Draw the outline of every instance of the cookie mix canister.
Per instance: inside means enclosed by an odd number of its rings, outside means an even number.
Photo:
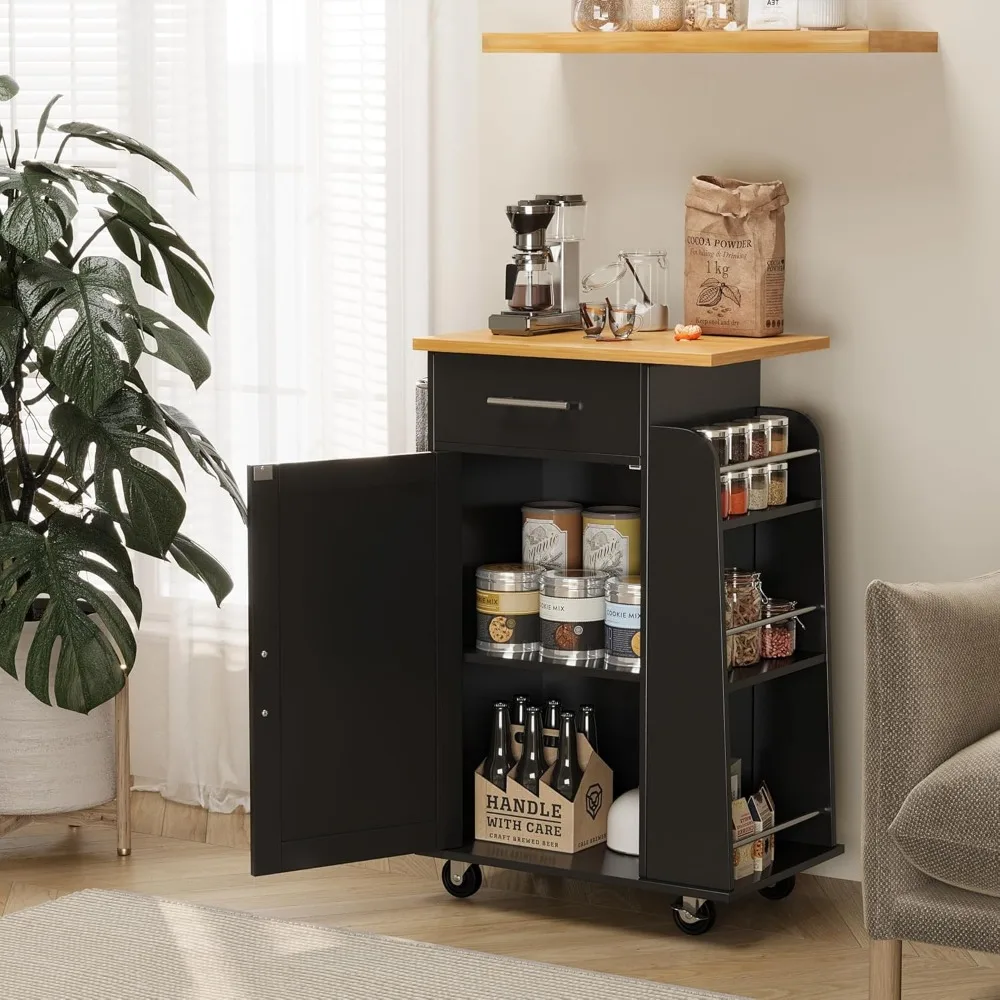
[[[476,573],[476,648],[483,652],[512,657],[526,653],[537,652],[539,648],[539,585],[542,569],[531,565],[511,564],[493,564],[480,567]]]
[[[542,576],[539,606],[542,653],[545,657],[572,663],[603,657],[605,641],[605,589],[607,574],[600,571],[580,569],[546,571]]]

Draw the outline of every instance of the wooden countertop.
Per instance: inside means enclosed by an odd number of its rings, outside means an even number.
[[[694,342],[676,342],[672,332],[654,333],[638,333],[629,341],[603,342],[587,339],[578,331],[548,334],[532,337],[498,336],[487,330],[418,338],[413,341],[413,349],[427,352],[540,358],[699,367],[715,367],[829,349],[830,337],[820,336],[786,335],[772,338],[706,337]]]

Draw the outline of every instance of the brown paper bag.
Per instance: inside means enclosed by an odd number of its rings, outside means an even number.
[[[685,324],[698,324],[706,334],[757,337],[776,336],[784,332],[785,214],[788,197],[783,182],[752,183],[708,176],[694,177],[686,201]]]

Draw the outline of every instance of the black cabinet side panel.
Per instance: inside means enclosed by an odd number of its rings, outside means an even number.
[[[702,437],[688,430],[651,426],[645,468],[645,535],[643,654],[643,801],[640,873],[645,878],[727,892],[732,883],[723,599],[721,583],[721,541],[717,463],[712,449]]]
[[[754,413],[760,401],[760,361],[709,368],[647,365],[647,393],[648,425],[692,426],[729,419],[745,411]]]

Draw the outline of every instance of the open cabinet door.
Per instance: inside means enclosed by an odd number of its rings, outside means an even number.
[[[371,459],[254,467],[250,471],[250,552],[251,818],[252,872],[260,875],[410,853],[431,853],[461,838],[461,577],[458,457],[427,454]]]

